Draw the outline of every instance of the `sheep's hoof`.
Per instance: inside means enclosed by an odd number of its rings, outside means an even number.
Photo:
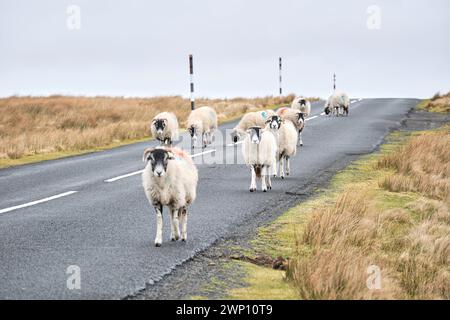
[[[261,191],[266,192],[267,192],[267,189],[264,189]]]
[[[250,188],[249,191],[252,192],[256,191],[256,188]]]
[[[300,143],[300,146],[303,146],[303,143]]]
[[[155,243],[155,247],[160,247],[161,245],[161,243]]]
[[[284,176],[281,176],[281,179],[284,179]]]
[[[186,239],[182,238],[181,240],[182,242],[186,242]]]

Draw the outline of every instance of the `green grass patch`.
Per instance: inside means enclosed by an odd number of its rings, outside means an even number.
[[[298,296],[295,291],[295,289],[290,283],[285,280],[283,271],[275,270],[259,266],[246,262],[237,261],[233,263],[238,265],[246,271],[247,275],[246,281],[247,285],[243,287],[232,289],[228,291],[227,299],[236,300],[297,300]]]

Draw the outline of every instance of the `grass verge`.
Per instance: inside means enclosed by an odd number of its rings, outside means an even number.
[[[245,288],[228,290],[229,298],[270,299],[450,299],[450,127],[446,126],[438,130],[424,131],[411,133],[397,132],[391,134],[379,152],[361,158],[336,175],[329,186],[312,199],[289,210],[270,225],[260,228],[251,243],[251,249],[242,250],[243,260],[251,262],[252,266],[245,268],[247,276]],[[274,271],[278,276],[270,280]],[[287,271],[272,270],[276,267]]]

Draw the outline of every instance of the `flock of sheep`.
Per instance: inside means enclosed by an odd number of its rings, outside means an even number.
[[[155,116],[151,124],[151,132],[154,138],[161,142],[161,146],[145,149],[143,157],[145,168],[142,175],[142,180],[145,193],[150,203],[155,208],[157,220],[157,228],[155,244],[158,248],[162,243],[162,218],[163,206],[168,206],[171,225],[171,241],[179,240],[186,241],[187,237],[187,210],[190,204],[195,200],[198,180],[198,171],[189,154],[178,148],[172,147],[172,143],[179,139],[179,125],[175,114],[168,112],[162,112]],[[296,155],[297,147],[303,145],[301,134],[305,127],[305,121],[311,113],[311,104],[304,96],[298,96],[292,102],[291,107],[282,107],[276,111],[268,110],[246,113],[231,133],[232,142],[236,143],[241,139],[243,157],[246,165],[251,169],[251,182],[249,190],[253,193],[257,188],[256,181],[261,180],[261,190],[265,192],[272,188],[271,176],[283,178],[290,173],[290,158]],[[218,127],[216,111],[212,108],[205,106],[192,110],[186,122],[186,128],[190,135],[193,147],[197,144],[197,140],[201,137],[202,149],[212,143],[214,138],[214,132]],[[348,115],[350,102],[348,96],[344,93],[333,93],[326,102],[324,111],[326,115]]]

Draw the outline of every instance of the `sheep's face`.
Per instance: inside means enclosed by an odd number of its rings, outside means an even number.
[[[170,160],[175,159],[172,153],[164,149],[160,148],[156,148],[148,150],[144,153],[144,160],[150,164],[153,175],[158,178],[165,176],[167,169],[168,164]]]
[[[237,143],[240,139],[242,135],[242,133],[237,129],[233,129],[231,133],[231,138],[233,142],[233,143]]]
[[[299,102],[300,106],[306,106],[306,99],[300,99]]]
[[[261,127],[252,127],[247,130],[247,134],[249,135],[251,143],[255,144],[259,144],[261,140],[261,137],[262,131]]]
[[[299,111],[298,116],[297,122],[300,127],[302,127],[303,126],[305,121],[304,117],[304,113],[300,112]]]
[[[278,115],[274,115],[270,117],[266,122],[268,125],[270,129],[277,130],[281,127],[282,121],[281,117],[278,116]]]
[[[153,126],[155,127],[157,134],[161,134],[163,133],[165,128],[167,125],[167,120],[165,119],[156,119],[154,120],[153,121]]]

